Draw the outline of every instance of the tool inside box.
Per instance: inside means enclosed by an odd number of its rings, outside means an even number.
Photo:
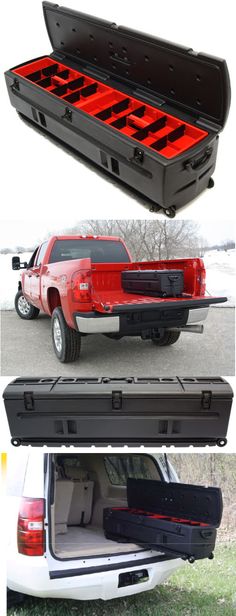
[[[76,70],[70,68],[48,57],[40,59],[14,69],[14,73],[23,77],[57,97],[101,121],[138,142],[161,154],[165,158],[170,159],[175,157],[203,140],[209,134],[204,130],[200,129],[150,105],[140,101],[98,81]]]
[[[176,517],[165,515],[158,514],[150,512],[144,511],[146,510],[131,508],[117,508],[113,507],[112,510],[115,511],[124,511],[132,515],[137,516],[141,516],[139,515],[146,517],[150,519],[158,519],[164,521],[166,521],[189,526],[200,527],[209,527],[210,525],[206,523],[196,521],[183,518]]]

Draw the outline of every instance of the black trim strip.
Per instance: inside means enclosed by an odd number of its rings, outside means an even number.
[[[114,306],[111,314],[129,312],[134,310],[145,311],[152,309],[160,310],[173,309],[187,308],[189,309],[194,308],[207,307],[213,304],[223,303],[227,301],[227,297],[219,297],[215,298],[207,297],[208,298],[193,300],[183,300],[179,299],[179,301],[167,301],[160,298],[160,302],[156,302],[132,304],[123,304]]]
[[[40,445],[53,446],[62,446],[66,444],[73,446],[81,446],[85,445],[89,447],[95,445],[101,447],[111,445],[124,447],[126,445],[142,447],[140,446],[157,446],[155,445],[164,446],[175,445],[175,447],[183,446],[212,445],[218,445],[220,441],[224,440],[224,446],[227,442],[225,436],[212,438],[185,438],[181,437],[178,441],[178,435],[173,438],[164,437],[162,438],[140,438],[140,441],[136,438],[118,439],[112,437],[88,439],[85,438],[71,439],[65,435],[61,438],[39,438],[35,437],[29,438],[14,437],[10,440],[14,446],[14,441],[18,441],[17,445],[29,445],[36,446]]]
[[[104,565],[93,567],[74,569],[50,571],[49,573],[50,579],[58,579],[63,578],[74,577],[102,572],[131,568],[132,569],[137,566],[141,566],[154,563],[167,561],[168,560],[172,560],[180,557],[181,556],[164,554],[158,557],[154,557],[144,560],[137,560],[134,564],[133,560],[126,563],[117,563],[114,565]]]

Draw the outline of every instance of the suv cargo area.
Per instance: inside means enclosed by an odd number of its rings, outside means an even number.
[[[141,559],[147,555],[147,550],[153,550],[153,555],[164,554],[166,558],[182,558],[192,563],[195,559],[212,558],[216,540],[217,529],[220,525],[223,507],[220,488],[183,484],[172,480],[165,482],[154,457],[145,454],[113,455],[63,455],[56,455],[51,470],[53,479],[50,494],[51,511],[50,517],[52,551],[57,559],[89,558],[102,556],[111,557],[135,553],[135,558],[139,558],[138,552],[142,552]]]
[[[161,480],[161,474],[153,458],[147,455],[114,455],[110,456],[97,454],[64,455],[58,454],[55,458],[51,469],[55,479],[50,489],[55,485],[54,496],[54,502],[51,507],[51,536],[52,550],[56,557],[62,559],[90,556],[123,554],[143,551],[142,547],[128,541],[120,542],[110,540],[105,537],[103,526],[103,517],[104,509],[108,507],[127,507],[126,485],[128,475],[135,477]]]

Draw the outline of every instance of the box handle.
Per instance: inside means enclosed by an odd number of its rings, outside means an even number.
[[[212,148],[208,148],[205,152],[204,155],[199,158],[195,160],[187,161],[185,164],[185,169],[189,171],[200,169],[201,167],[205,165],[205,164],[210,158],[212,154]]]

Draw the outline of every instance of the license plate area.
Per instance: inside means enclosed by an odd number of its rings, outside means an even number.
[[[126,572],[119,574],[118,581],[118,588],[120,588],[146,582],[149,580],[149,575],[147,569],[141,569],[143,570],[136,571]]]

